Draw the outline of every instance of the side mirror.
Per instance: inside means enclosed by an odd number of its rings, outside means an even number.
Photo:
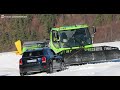
[[[93,31],[94,35],[96,32],[96,28],[97,27],[93,26]]]

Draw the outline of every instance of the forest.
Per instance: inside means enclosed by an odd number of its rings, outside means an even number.
[[[90,27],[95,26],[97,30],[97,31],[94,38],[94,43],[108,42],[115,41],[119,41],[120,39],[120,14],[4,14],[4,16],[28,16],[25,18],[11,18],[3,17],[5,18],[0,18],[0,52],[4,52],[14,50],[16,50],[14,43],[15,41],[20,40],[23,42],[28,41],[37,41],[45,39],[49,39],[49,33],[51,29],[51,28],[55,27],[72,25],[81,24],[88,24]],[[3,14],[0,15],[1,17]]]

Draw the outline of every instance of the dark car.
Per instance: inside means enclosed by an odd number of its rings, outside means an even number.
[[[41,49],[27,51],[23,53],[22,57],[19,62],[20,75],[22,76],[27,74],[29,72],[38,71],[36,72],[41,71],[39,72],[44,71],[48,73],[53,73],[53,69],[63,70],[64,68],[64,60],[62,56],[56,55],[54,51],[51,49],[47,47],[43,48],[39,48]]]

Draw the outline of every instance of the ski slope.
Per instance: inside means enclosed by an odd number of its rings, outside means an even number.
[[[106,62],[106,63],[90,64],[75,66],[69,66],[68,69],[64,70],[65,71],[55,72],[51,74],[48,74],[44,72],[42,73],[38,73],[27,75],[28,76],[120,76],[120,62]],[[21,55],[17,55],[13,52],[3,52],[5,53],[0,53],[0,76],[20,76],[19,73],[19,60],[21,57]],[[106,43],[94,44],[94,46],[97,45],[95,46],[107,45],[107,46],[109,45],[116,46],[120,47],[120,43],[119,41],[117,42],[112,42]]]

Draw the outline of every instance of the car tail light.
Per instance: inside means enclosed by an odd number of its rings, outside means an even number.
[[[23,64],[22,59],[20,59],[19,64],[20,65],[22,65]]]
[[[44,55],[42,58],[42,63],[46,63],[46,57]]]
[[[46,66],[43,67],[46,68]]]

